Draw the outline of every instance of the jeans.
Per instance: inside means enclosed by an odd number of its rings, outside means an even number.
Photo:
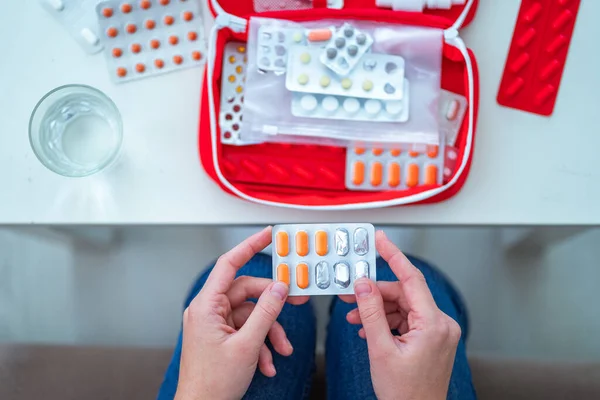
[[[312,378],[315,368],[316,321],[311,301],[301,306],[285,305],[278,319],[285,330],[294,348],[293,355],[284,357],[273,351],[271,345],[267,342],[272,351],[277,374],[274,378],[267,378],[257,370],[244,399],[308,399]],[[355,308],[357,304],[347,304],[334,297],[331,305],[326,347],[327,397],[331,399],[376,399],[372,384],[366,342],[357,335],[360,326],[350,325],[346,320],[346,313]],[[458,292],[440,272],[426,262],[410,256],[411,261],[424,275],[435,300],[440,309],[458,322],[462,329],[462,336],[458,346],[448,393],[448,399],[475,399],[476,396],[466,355],[465,343],[468,335],[468,322],[466,309]],[[173,399],[177,386],[181,354],[182,334],[180,334],[174,353],[158,395],[159,400]],[[258,254],[239,271],[237,276],[246,275],[267,278],[272,278],[272,260],[269,255]],[[376,266],[378,281],[398,281],[385,261],[378,257]],[[187,307],[203,286],[212,268],[198,278],[187,298],[183,308]]]

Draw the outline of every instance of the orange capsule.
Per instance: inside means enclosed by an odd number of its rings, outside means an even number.
[[[383,164],[379,162],[376,162],[372,164],[371,169],[371,183],[373,186],[377,186],[381,185],[383,178]]]
[[[153,49],[158,49],[160,46],[160,41],[157,39],[152,39],[150,42],[150,47]]]
[[[145,25],[146,29],[151,30],[155,28],[156,24],[155,20],[149,19],[147,21],[146,19]]]
[[[288,256],[289,252],[289,237],[287,232],[283,231],[279,231],[276,235],[276,249],[277,253],[280,257],[284,257]]]
[[[382,155],[384,151],[384,149],[380,148],[374,148],[372,151],[373,155],[378,156]]]
[[[131,50],[132,52],[137,54],[138,53],[141,51],[141,45],[137,43],[135,43],[131,45]]]
[[[399,164],[395,163],[391,163],[389,166],[388,177],[388,183],[390,187],[397,187],[400,183],[401,169]]]
[[[332,31],[329,29],[317,29],[310,31],[308,35],[308,40],[312,42],[321,42],[330,40],[332,36]]]
[[[365,165],[364,163],[360,161],[356,161],[353,165],[352,182],[355,185],[359,185],[363,184],[364,180],[365,172]]]
[[[142,0],[140,3],[140,7],[143,9],[149,9],[151,6],[151,2],[148,0]]]
[[[282,263],[277,266],[277,272],[276,270],[277,276],[277,281],[280,281],[286,283],[289,287],[290,281],[290,276],[288,264]]]
[[[407,170],[406,185],[410,188],[417,186],[419,182],[419,168],[417,164],[412,164],[408,165]]]
[[[305,231],[298,231],[295,237],[296,253],[300,256],[304,257],[304,256],[308,255],[309,249],[309,244],[308,233]]]
[[[196,61],[200,61],[202,59],[202,55],[200,51],[193,51],[192,54],[192,59]]]
[[[174,57],[173,55],[173,62],[178,65],[180,65],[183,61],[183,57],[179,55],[175,55]]]
[[[301,263],[296,266],[296,282],[297,286],[301,289],[305,289],[308,288],[309,284],[309,269],[307,264],[305,263]]]
[[[121,77],[125,77],[127,74],[127,70],[125,68],[121,67],[120,67],[116,69],[117,76]]]
[[[131,12],[132,11],[132,7],[131,4],[127,3],[124,3],[121,7],[121,11],[126,14]]]
[[[429,165],[426,167],[425,174],[425,184],[430,185],[436,185],[437,183],[438,169],[436,165]]]
[[[113,16],[113,9],[109,7],[107,7],[102,9],[102,14],[105,18],[109,18]]]
[[[122,50],[119,48],[113,48],[112,53],[113,57],[118,58],[122,56]]]
[[[190,31],[187,36],[189,41],[193,41],[197,40],[198,34],[196,32],[192,31]]]
[[[132,34],[134,34],[137,30],[137,28],[135,24],[128,24],[127,23],[126,28],[127,33]]]
[[[327,232],[323,231],[324,230],[320,230],[316,232],[315,237],[315,249],[316,253],[320,256],[324,256],[327,255],[328,251],[328,239]]]
[[[164,61],[161,59],[156,59],[154,62],[154,66],[155,64],[156,68],[161,69],[164,67]]]
[[[113,27],[109,27],[106,32],[107,36],[114,38],[115,37],[118,35],[118,31],[117,28]]]
[[[435,158],[438,156],[439,152],[439,147],[434,145],[429,145],[431,146],[427,146],[427,154],[429,158]]]
[[[190,11],[185,11],[182,16],[183,20],[187,21],[188,22],[192,20],[193,18],[193,13]]]
[[[390,152],[393,157],[397,157],[400,156],[401,152],[401,150],[399,149],[392,149],[391,152]]]
[[[364,154],[366,150],[365,148],[361,147],[356,147],[354,150],[355,154],[360,155]]]
[[[172,45],[177,45],[179,41],[178,37],[174,35],[173,35],[169,37],[169,43]]]
[[[142,63],[137,63],[135,67],[137,72],[140,73],[146,72],[145,71],[145,65]]]
[[[163,20],[166,26],[167,25],[172,25],[174,22],[174,17],[169,15],[166,15]]]

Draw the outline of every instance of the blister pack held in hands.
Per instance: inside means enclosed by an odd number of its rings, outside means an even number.
[[[289,296],[354,294],[354,280],[364,277],[376,280],[376,264],[375,231],[373,225],[362,223],[350,223],[346,224],[321,224],[279,225],[273,227],[273,279],[287,283],[290,287]]]

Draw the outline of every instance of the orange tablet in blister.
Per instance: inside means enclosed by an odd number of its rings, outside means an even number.
[[[153,30],[156,26],[156,22],[154,20],[150,19],[149,19],[145,21],[145,25],[146,29],[151,30]]]
[[[141,45],[139,43],[135,43],[131,45],[131,51],[134,53],[139,53],[141,50]]]
[[[316,232],[315,237],[315,249],[316,253],[320,256],[324,256],[327,255],[328,251],[328,236],[326,231],[320,230]]]
[[[170,2],[170,0],[160,0],[160,4],[164,6],[168,5]]]
[[[365,172],[365,164],[360,161],[356,161],[358,162],[354,162],[352,170],[352,183],[355,185],[360,185],[364,182]]]
[[[201,52],[197,51],[193,51],[195,52],[192,52],[192,59],[196,61],[198,61],[202,59],[202,55]]]
[[[132,11],[132,7],[131,4],[127,3],[123,3],[125,4],[122,4],[121,9],[122,12],[128,14],[126,13],[130,13]]]
[[[401,155],[401,149],[392,149],[390,152],[390,153],[393,157],[397,157]]]
[[[309,242],[308,233],[305,231],[298,231],[296,234],[295,238],[295,242],[296,252],[299,256],[305,256],[308,254],[309,250]]]
[[[416,158],[417,157],[421,154],[420,153],[416,151],[410,151],[409,153],[410,157]]]
[[[354,150],[355,154],[360,155],[364,154],[366,150],[365,148],[360,147],[356,147]]]
[[[169,37],[169,43],[172,45],[177,45],[179,41],[179,38],[177,36],[173,35]]]
[[[380,148],[373,148],[372,151],[373,155],[378,156],[382,155],[384,153],[384,149]]]
[[[427,165],[425,169],[425,184],[428,185],[436,185],[437,183],[438,169],[436,165]]]
[[[430,145],[428,146],[427,147],[427,154],[429,158],[437,158],[437,157],[439,153],[439,147],[434,145]]]
[[[116,72],[118,77],[125,77],[127,74],[127,70],[125,68],[121,67],[119,67]]]
[[[388,184],[389,186],[394,188],[400,185],[401,169],[400,165],[397,163],[391,163],[388,168],[389,168],[388,175]]]
[[[161,59],[156,59],[154,62],[155,67],[159,69],[162,69],[164,66],[164,61]]]
[[[114,27],[109,27],[106,32],[107,36],[108,36],[112,38],[116,37],[118,34],[118,29]]]
[[[164,17],[163,21],[165,24],[166,25],[172,25],[174,22],[174,17],[169,15]]]
[[[188,22],[192,20],[193,18],[193,13],[191,11],[187,11],[183,13],[182,18],[184,20]]]
[[[284,231],[281,231],[277,233],[276,238],[276,251],[278,255],[282,257],[286,257],[289,253],[289,238],[288,233]]]
[[[409,164],[407,168],[406,185],[410,188],[415,187],[418,185],[419,181],[419,166],[416,164]]]
[[[318,42],[327,41],[331,39],[332,35],[332,31],[329,29],[316,29],[311,31],[310,31],[308,35],[308,40],[312,42]]]
[[[113,9],[109,7],[107,7],[102,9],[102,15],[107,18],[109,18],[113,16]]]
[[[197,40],[198,34],[196,32],[192,31],[190,31],[187,36],[188,38],[188,40],[193,41]]]
[[[150,41],[150,47],[153,49],[158,49],[160,46],[160,41],[158,39],[154,39]]]
[[[143,73],[145,70],[145,65],[142,63],[137,63],[135,67],[137,72],[139,73]]]
[[[126,32],[130,34],[134,34],[137,30],[137,26],[134,24],[127,24],[126,27]]]
[[[122,56],[122,49],[118,48],[113,48],[112,53],[113,57],[118,58]]]
[[[371,177],[370,181],[373,186],[380,186],[382,182],[383,178],[383,167],[382,163],[378,162],[376,162],[372,164],[371,169]]]
[[[174,63],[179,65],[180,64],[183,62],[183,57],[180,55],[176,55],[174,56],[173,57],[173,61]]]
[[[299,288],[304,289],[308,288],[309,284],[309,269],[307,264],[305,263],[301,263],[296,266],[296,283]]]
[[[290,274],[288,265],[284,263],[282,263],[277,266],[277,278],[276,276],[277,281],[280,281],[285,283],[290,286]]]
[[[142,0],[140,3],[140,7],[143,9],[149,9],[151,6],[151,2],[148,0]]]

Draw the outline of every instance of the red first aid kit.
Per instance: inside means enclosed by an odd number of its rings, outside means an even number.
[[[227,192],[249,201],[261,204],[292,208],[323,210],[346,210],[441,202],[457,194],[464,184],[470,168],[476,128],[479,91],[477,67],[475,57],[459,36],[459,30],[473,19],[479,0],[467,0],[466,5],[455,5],[447,10],[438,9],[421,12],[396,11],[376,7],[375,0],[346,0],[342,9],[328,9],[326,0],[314,0],[312,9],[260,12],[255,12],[252,0],[210,0],[209,6],[216,19],[210,35],[208,57],[202,94],[199,134],[199,153],[204,168],[210,177]],[[441,85],[443,89],[462,95],[468,100],[468,108],[454,146],[452,159],[446,165],[443,183],[436,185],[425,185],[397,191],[356,191],[345,188],[347,148],[341,147],[279,143],[265,143],[243,146],[222,144],[219,120],[224,49],[228,42],[247,42],[249,21],[254,16],[302,22],[323,20],[358,21],[373,21],[384,24],[430,27],[444,30]]]

